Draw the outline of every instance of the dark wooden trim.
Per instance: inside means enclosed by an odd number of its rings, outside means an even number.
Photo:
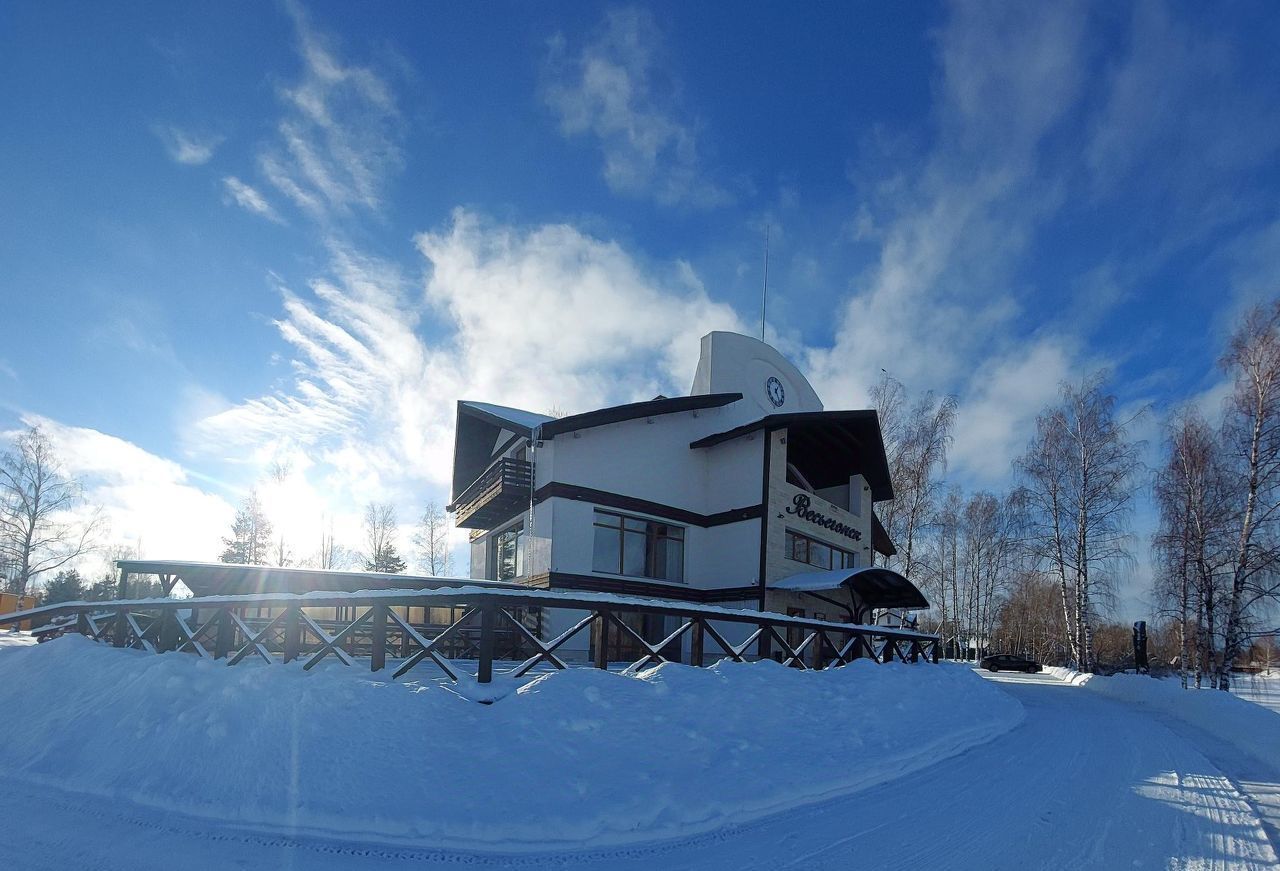
[[[651,515],[685,524],[706,528],[754,519],[763,516],[763,503],[729,510],[708,515],[673,506],[606,491],[559,482],[550,482],[533,492],[533,504],[537,505],[549,498],[562,498],[593,503],[605,507]]]
[[[527,585],[533,588],[601,592],[699,603],[710,603],[740,601],[749,601],[757,595],[756,586],[744,586],[725,588],[702,589],[642,580],[558,572],[550,572],[526,579]]]
[[[515,433],[505,442],[501,446],[491,453],[490,460],[490,464],[500,458],[519,440],[528,440],[529,437],[518,432]]]
[[[720,588],[708,589],[703,591],[703,602],[708,604],[738,601],[747,602],[755,598],[757,594],[756,586],[740,586],[742,587]]]
[[[759,610],[764,610],[766,597],[766,575],[769,519],[767,511],[762,510],[761,519],[758,573],[758,590]],[[763,454],[761,496],[761,506],[763,510],[768,504],[770,485],[772,442],[772,430],[766,430],[763,440]]]
[[[622,405],[569,416],[541,424],[535,431],[535,438],[549,440],[560,434],[625,421],[674,413],[721,407],[743,399],[742,393],[723,393],[670,398],[664,398]]]

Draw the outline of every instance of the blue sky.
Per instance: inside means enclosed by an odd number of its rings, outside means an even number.
[[[371,498],[395,500],[406,523],[426,500],[446,501],[454,400],[463,397],[564,412],[688,389],[702,332],[758,329],[764,227],[771,227],[769,337],[809,373],[828,407],[858,407],[882,366],[912,388],[956,393],[961,409],[949,475],[964,486],[1000,488],[1058,382],[1106,365],[1127,411],[1150,406],[1135,434],[1156,442],[1164,413],[1186,401],[1214,410],[1224,388],[1214,363],[1233,318],[1249,303],[1273,292],[1279,257],[1280,18],[1266,2],[1202,8],[1187,4],[751,4],[729,11],[718,4],[100,4],[0,4],[0,285],[6,328],[0,351],[0,426],[42,420],[112,517],[112,536],[154,557],[211,558],[236,501],[257,482],[300,558],[309,555],[329,517],[354,546],[356,509]],[[1139,612],[1142,564],[1125,588],[1126,611]]]

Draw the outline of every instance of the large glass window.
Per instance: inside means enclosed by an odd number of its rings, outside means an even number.
[[[496,569],[495,580],[509,580],[519,577],[523,572],[523,524],[521,523],[500,532],[494,538],[494,564]]]
[[[789,559],[811,565],[823,570],[830,569],[857,568],[859,563],[859,553],[844,550],[810,538],[787,529],[785,540],[785,556]]]
[[[594,517],[593,570],[599,572],[683,582],[683,562],[684,528],[679,526],[597,510]]]

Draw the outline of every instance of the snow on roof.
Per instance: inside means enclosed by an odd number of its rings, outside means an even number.
[[[777,581],[771,582],[768,586],[773,589],[799,591],[835,590],[845,584],[851,577],[852,571],[847,569],[799,573]]]
[[[530,411],[475,401],[463,401],[462,404],[487,414],[515,424],[521,428],[531,430],[542,424],[555,420],[551,416],[539,414]]]

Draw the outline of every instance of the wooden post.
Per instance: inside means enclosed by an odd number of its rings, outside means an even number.
[[[609,616],[607,611],[601,610],[597,614],[596,648],[594,652],[594,664],[596,668],[608,670],[608,652]]]
[[[126,646],[127,634],[129,630],[127,619],[127,609],[121,605],[117,610],[114,616],[114,623],[112,635],[112,642],[114,647],[121,648]]]
[[[385,668],[388,609],[386,605],[379,602],[372,605],[371,671],[379,671]]]
[[[770,629],[770,624],[763,622],[759,624],[762,630],[758,643],[758,656],[762,660],[771,658],[771,653],[772,639]]]
[[[301,630],[299,617],[300,606],[292,605],[286,607],[284,619],[284,662],[289,663],[298,657],[301,644]]]
[[[229,654],[234,641],[235,625],[231,618],[232,612],[230,608],[223,608],[218,611],[216,618],[218,622],[216,630],[214,654],[214,659],[223,659]]]
[[[691,631],[690,654],[690,662],[692,666],[701,667],[704,665],[704,625],[701,617],[694,617]]]
[[[918,663],[921,649],[920,643],[918,639],[913,639],[911,643],[911,651],[910,655],[912,663]]]
[[[177,646],[177,624],[175,612],[165,608],[159,614],[160,626],[156,638],[156,649],[158,653],[173,651]]]
[[[936,664],[939,662],[940,646],[940,641],[936,639],[931,643],[932,652],[931,659],[932,663]]]
[[[82,610],[77,612],[76,627],[76,631],[80,634],[90,637],[92,633],[86,612]]]
[[[129,570],[122,567],[120,570],[120,576],[118,584],[118,593],[117,598],[122,599],[127,599]]]
[[[496,635],[496,610],[494,606],[482,606],[480,613],[479,662],[477,676],[477,681],[482,684],[491,683]]]

